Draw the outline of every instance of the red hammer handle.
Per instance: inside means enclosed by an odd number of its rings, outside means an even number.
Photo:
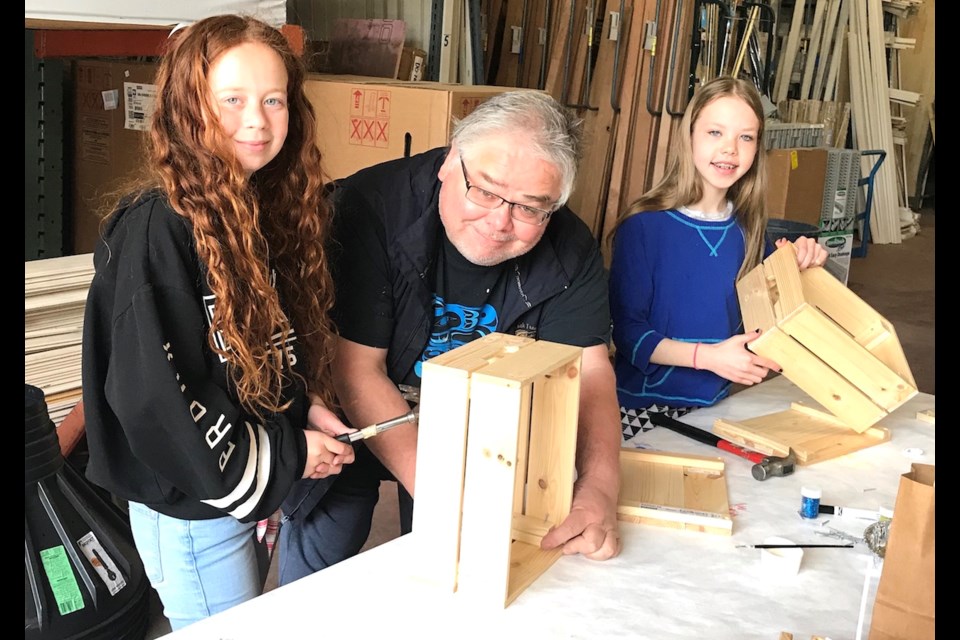
[[[762,463],[766,455],[762,453],[743,448],[726,440],[721,439],[716,443],[717,448],[724,450],[749,460],[755,463]]]

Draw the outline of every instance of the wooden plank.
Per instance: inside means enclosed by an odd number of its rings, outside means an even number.
[[[774,102],[779,103],[787,98],[790,84],[792,80],[793,69],[799,42],[800,30],[803,24],[803,17],[805,0],[795,0],[794,8],[787,40],[783,46],[780,53],[782,65],[777,75],[774,93],[775,97]]]
[[[916,417],[919,420],[931,424],[935,425],[935,409],[928,409],[921,411],[917,412]]]
[[[572,504],[572,488],[575,480],[576,458],[576,437],[578,422],[581,378],[581,351],[557,368],[533,383],[532,415],[531,422],[538,427],[530,430],[530,443],[528,453],[525,514],[558,526],[570,511]]]
[[[888,367],[869,351],[851,339],[849,334],[814,307],[806,305],[778,324],[779,328],[806,347],[888,413],[893,411],[915,395],[917,390]]]
[[[824,80],[827,76],[826,72],[833,62],[833,57],[837,52],[836,48],[838,40],[842,41],[842,36],[837,31],[836,26],[842,0],[830,0],[826,18],[823,28],[823,37],[820,52],[821,61],[817,65],[816,76],[810,96],[813,100],[823,100],[823,92]]]
[[[416,466],[417,490],[417,505],[413,517],[413,529],[418,550],[417,576],[450,592],[456,590],[468,421],[469,395],[469,371],[440,365],[433,359],[423,363]]]
[[[590,102],[597,110],[588,110],[583,114],[585,148],[577,181],[569,205],[588,226],[595,237],[600,238],[603,223],[602,214],[605,208],[606,198],[610,177],[611,150],[617,119],[611,101],[611,87],[617,80],[614,76],[614,60],[620,41],[608,39],[614,14],[619,7],[619,0],[606,0],[602,29],[598,35],[600,39],[595,68],[590,89]]]
[[[733,442],[768,455],[786,456],[792,448],[800,465],[807,465],[848,454],[890,440],[889,429],[877,426],[860,433],[852,432],[845,423],[828,414],[794,403],[788,410],[744,420],[717,419],[712,427],[715,434]]]
[[[780,329],[776,328],[764,333],[751,343],[751,351],[777,362],[782,368],[783,374],[833,414],[857,432],[864,432],[884,417],[886,413],[861,391],[823,362],[819,356],[811,352]]]
[[[850,2],[844,1],[841,6],[840,13],[836,27],[834,48],[831,55],[830,66],[825,85],[823,99],[827,101],[832,101],[836,99],[837,93],[837,85],[839,76],[839,72],[844,53],[844,49],[847,45],[847,31],[849,20],[849,12]]]
[[[723,461],[719,458],[663,452],[621,449],[621,487],[618,502],[618,519],[632,522],[729,535],[732,531]]]
[[[518,430],[518,446],[516,476],[516,481],[514,486],[513,505],[525,505],[526,490],[528,482],[530,446],[533,385],[527,385],[522,388]],[[524,512],[523,508],[519,508],[520,512]]]
[[[556,549],[549,551],[544,551],[537,546],[516,540],[511,546],[510,562],[512,569],[509,576],[505,605],[509,605],[526,588],[531,584],[545,571],[562,556],[562,549]]]
[[[515,467],[517,460],[517,433],[521,394],[520,385],[508,385],[493,377],[475,373],[471,379],[469,421],[471,426],[467,448],[457,594],[486,610],[503,608],[507,598],[510,572],[512,527],[514,508],[508,497],[514,495]]]
[[[791,242],[775,251],[762,262],[762,267],[767,279],[775,283],[776,290],[771,294],[777,319],[781,320],[801,306],[806,302],[797,264],[796,251]]]
[[[628,157],[635,135],[639,111],[643,110],[643,98],[640,94],[640,87],[647,74],[646,51],[643,47],[645,28],[647,0],[633,2],[627,18],[621,16],[621,24],[625,25],[624,33],[626,38],[621,50],[621,84],[618,103],[620,108],[613,140],[613,151],[608,182],[605,210],[602,214],[601,246],[607,268],[611,260],[610,247],[606,240],[621,214],[629,203],[622,202],[625,189],[624,182]],[[655,5],[655,0],[650,0],[649,5]]]
[[[767,278],[765,270],[761,268],[755,268],[743,276],[736,284],[743,322],[744,331],[748,332],[757,330],[766,331],[776,326],[777,319],[774,310],[774,301],[772,297],[773,282]]]
[[[925,176],[921,174],[924,145],[926,141],[928,125],[932,133],[935,125],[932,107],[935,97],[935,57],[936,51],[935,2],[921,2],[909,18],[898,21],[901,36],[913,38],[916,47],[901,52],[899,57],[902,71],[902,81],[901,88],[919,93],[922,97],[915,108],[902,110],[907,119],[906,130],[908,143],[905,150],[907,169],[907,193],[918,200],[922,197]]]
[[[824,269],[808,269],[800,273],[806,301],[821,311],[842,327],[859,344],[867,349],[898,376],[916,389],[916,383],[893,325],[851,290],[844,286]]]
[[[808,45],[804,70],[801,80],[801,86],[800,95],[801,99],[812,98],[810,91],[815,71],[815,67],[820,50],[820,42],[822,37],[826,6],[826,0],[816,0],[812,28],[812,33],[808,41]]]
[[[524,345],[520,354],[515,357],[506,357],[492,358],[485,367],[475,372],[473,376],[484,375],[487,384],[498,384],[517,387],[534,382],[546,371],[554,371],[564,367],[565,375],[572,378],[579,375],[579,364],[574,364],[582,353],[583,348],[541,340]],[[518,353],[519,349],[510,353]]]
[[[544,90],[557,100],[562,100],[564,65],[568,49],[571,45],[571,36],[569,24],[572,15],[575,15],[575,0],[557,0],[554,20],[548,49],[547,72]]]

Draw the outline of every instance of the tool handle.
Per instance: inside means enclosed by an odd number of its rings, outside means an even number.
[[[749,460],[755,463],[762,463],[766,457],[765,454],[743,448],[726,440],[721,439],[716,443],[717,448],[724,450]]]

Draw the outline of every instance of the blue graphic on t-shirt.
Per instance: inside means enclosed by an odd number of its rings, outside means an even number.
[[[462,305],[445,303],[442,297],[435,294],[433,299],[434,323],[431,335],[420,360],[416,363],[414,371],[418,378],[422,378],[422,362],[496,331],[498,324],[497,310],[487,303],[479,307],[470,307]]]

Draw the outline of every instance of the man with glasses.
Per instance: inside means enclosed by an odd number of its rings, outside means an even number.
[[[577,450],[577,478],[571,515],[543,538],[543,546],[602,560],[620,552],[616,513],[619,483],[620,415],[607,344],[610,330],[606,278],[596,240],[576,215],[564,206],[572,190],[579,160],[580,122],[545,93],[512,90],[489,99],[456,125],[450,146],[366,169],[336,184],[334,240],[331,251],[337,298],[333,315],[340,331],[333,375],[343,411],[352,426],[364,426],[398,416],[410,410],[397,385],[419,386],[422,361],[495,331],[584,347]],[[306,481],[287,499],[280,536],[280,584],[285,584],[357,553],[368,536],[381,478],[400,481],[402,532],[410,531],[415,480],[417,429],[406,425],[381,434],[357,448],[356,461],[334,481]]]

